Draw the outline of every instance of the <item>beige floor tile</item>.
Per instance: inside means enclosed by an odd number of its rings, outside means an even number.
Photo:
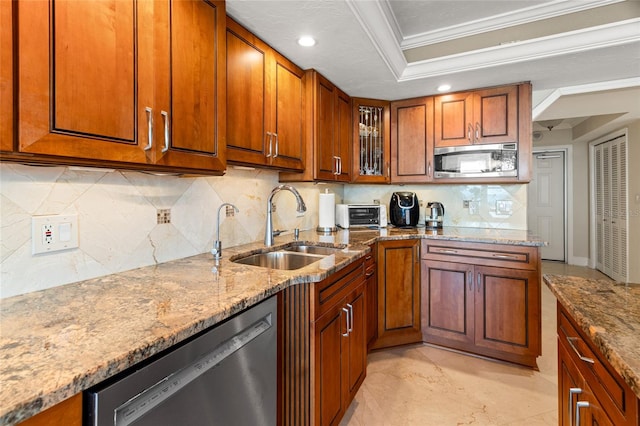
[[[428,345],[417,344],[375,352],[369,355],[367,377],[342,421],[341,426],[452,425],[556,425],[558,421],[557,404],[557,366],[556,299],[543,283],[542,290],[542,356],[537,359],[539,371],[503,362],[476,357]],[[604,275],[594,270],[551,262],[543,262],[543,273],[562,274],[608,279]]]

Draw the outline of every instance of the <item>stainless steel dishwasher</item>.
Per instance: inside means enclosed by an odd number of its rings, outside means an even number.
[[[275,296],[257,305],[217,326],[176,349],[131,372],[124,377],[89,390],[87,394],[88,406],[86,424],[97,426],[113,425],[122,426],[130,425],[143,426],[173,425],[188,426],[215,425],[275,425],[277,421],[276,405],[277,401],[277,306]]]

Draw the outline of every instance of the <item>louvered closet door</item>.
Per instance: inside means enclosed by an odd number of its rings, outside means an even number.
[[[594,163],[596,198],[596,237],[598,250],[596,264],[598,269],[612,278],[621,281],[626,281],[628,265],[627,234],[627,164],[626,135],[596,146]]]

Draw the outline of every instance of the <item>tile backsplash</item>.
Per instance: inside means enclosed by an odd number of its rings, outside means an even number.
[[[0,210],[1,214],[0,245],[1,265],[0,297],[7,297],[207,252],[213,247],[217,208],[224,202],[233,203],[240,211],[227,218],[225,208],[220,213],[220,231],[223,248],[262,240],[264,236],[267,198],[274,187],[279,184],[277,172],[229,168],[225,176],[189,178],[173,176],[160,176],[136,172],[64,167],[43,167],[0,163]],[[31,216],[39,215],[73,214],[78,214],[79,248],[52,253],[32,255],[31,230]],[[295,229],[315,229],[318,223],[318,193],[328,187],[340,199],[343,193],[343,185],[317,185],[306,183],[294,185],[300,192],[307,206],[307,213],[300,215],[296,212],[295,196],[284,191],[274,196],[276,209],[273,215],[274,228],[291,232]]]
[[[264,236],[267,198],[278,182],[278,172],[229,167],[225,176],[188,178],[147,174],[139,172],[117,171],[68,167],[30,166],[0,162],[0,298],[8,297],[207,252],[213,247],[217,208],[226,201],[238,206],[239,212],[227,217],[225,209],[220,212],[220,231],[223,248],[262,240]],[[297,214],[295,196],[284,191],[275,196],[274,228],[287,231],[314,229],[318,224],[318,194],[327,188],[336,194],[336,201],[372,203],[374,198],[387,205],[393,191],[415,191],[423,205],[421,209],[422,222],[427,201],[441,201],[446,207],[444,226],[491,227],[513,229],[526,229],[526,185],[348,185],[300,183],[294,185],[302,194],[308,209],[304,215]],[[79,248],[52,253],[32,255],[31,226],[32,215],[78,214]],[[478,214],[471,214],[463,206],[463,199],[477,202]],[[497,201],[507,201],[512,213],[508,214],[496,210]]]

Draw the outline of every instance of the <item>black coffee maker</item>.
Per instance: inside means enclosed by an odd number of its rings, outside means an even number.
[[[419,220],[419,202],[416,194],[412,192],[395,192],[391,195],[389,214],[391,224],[397,227],[416,227]]]

